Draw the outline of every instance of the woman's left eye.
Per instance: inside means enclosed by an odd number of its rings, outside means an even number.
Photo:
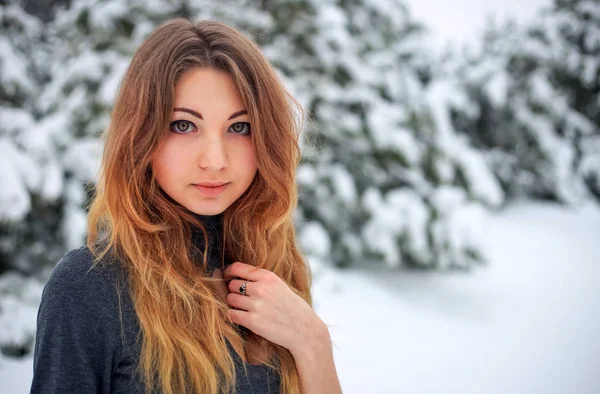
[[[242,135],[246,135],[250,134],[250,123],[246,122],[238,122],[236,123],[235,123],[230,126],[228,131],[230,131],[236,134]]]

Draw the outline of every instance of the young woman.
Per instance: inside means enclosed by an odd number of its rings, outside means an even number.
[[[333,361],[332,345],[327,328],[310,306],[310,272],[297,247],[291,217],[297,201],[294,173],[299,160],[297,106],[255,44],[233,29],[219,23],[206,21],[195,23],[176,18],[155,30],[136,52],[120,86],[107,133],[99,183],[89,215],[88,246],[68,253],[57,265],[45,287],[38,316],[32,393],[291,393],[341,393]]]

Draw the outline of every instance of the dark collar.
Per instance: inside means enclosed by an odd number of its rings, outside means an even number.
[[[204,215],[195,215],[195,217],[201,221],[207,231],[209,243],[208,254],[208,265],[207,270],[210,274],[216,268],[222,268],[222,251],[223,215],[219,215],[210,216]],[[201,229],[197,227],[192,227],[192,242],[199,252],[193,253],[194,260],[201,265],[203,264],[203,258],[202,254],[204,250],[204,246],[205,242],[204,235]]]

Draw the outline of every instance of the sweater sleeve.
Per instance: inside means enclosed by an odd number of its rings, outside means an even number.
[[[34,368],[31,394],[76,393],[110,393],[113,363],[121,349],[118,307],[115,288],[108,275],[98,267],[92,268],[92,256],[88,249],[83,248],[69,252],[57,265],[44,288],[38,313],[36,338],[34,352]]]

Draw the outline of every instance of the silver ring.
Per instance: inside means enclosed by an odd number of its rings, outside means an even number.
[[[239,287],[240,294],[245,296],[246,294],[246,286],[248,282],[249,281],[245,281],[240,287],[240,289]]]

